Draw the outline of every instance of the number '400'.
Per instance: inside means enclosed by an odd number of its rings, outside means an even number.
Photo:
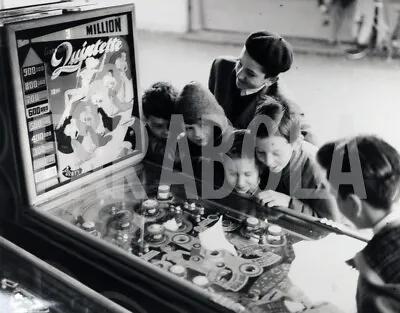
[[[43,133],[38,133],[40,134],[36,134],[32,136],[32,142],[34,143],[44,140],[45,136],[45,134]]]

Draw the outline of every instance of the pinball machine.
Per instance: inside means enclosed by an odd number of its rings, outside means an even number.
[[[1,228],[4,236],[133,312],[292,312],[285,303],[285,296],[290,292],[301,304],[309,303],[307,296],[288,279],[288,273],[295,256],[293,246],[297,243],[321,238],[332,232],[363,240],[359,234],[326,220],[303,216],[284,208],[277,208],[268,213],[254,200],[237,197],[216,200],[200,197],[196,191],[202,183],[178,173],[180,183],[159,179],[164,168],[142,161],[145,150],[146,134],[140,119],[142,115],[138,78],[137,39],[133,4],[98,5],[85,2],[80,5],[75,2],[1,11],[1,91],[3,102],[0,108],[0,168]],[[225,240],[226,249],[210,244],[218,239]],[[191,189],[183,182],[193,182]]]
[[[41,260],[10,242],[2,237],[0,237],[0,290],[1,308],[2,312],[15,313],[19,312],[34,313],[58,313],[56,312],[75,313],[79,312],[92,313],[106,312],[113,313],[128,313],[129,311],[114,303],[56,269],[50,266]]]

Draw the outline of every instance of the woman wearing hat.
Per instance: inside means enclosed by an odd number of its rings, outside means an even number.
[[[279,74],[289,70],[293,62],[293,53],[291,45],[281,37],[275,34],[264,31],[252,33],[247,39],[239,57],[219,57],[215,59],[212,65],[209,78],[209,88],[219,103],[224,109],[226,115],[234,127],[239,128],[247,128],[254,116],[257,100],[264,95],[268,95],[273,97],[284,104],[288,105],[301,117],[302,123],[302,133],[306,140],[312,143],[316,143],[309,130],[309,126],[304,123],[304,114],[297,105],[285,95],[278,81]]]

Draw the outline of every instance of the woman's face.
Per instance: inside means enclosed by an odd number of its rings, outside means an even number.
[[[268,81],[261,65],[259,65],[256,61],[251,58],[244,48],[235,67],[236,75],[236,86],[241,90],[245,90],[249,89],[258,88],[265,84]]]
[[[227,181],[230,185],[234,187],[235,191],[239,193],[239,194],[250,193],[256,190],[258,186],[259,176],[259,172],[258,168],[254,159],[243,157],[245,158],[236,158],[232,159],[230,158],[226,158],[224,166],[225,174]]]

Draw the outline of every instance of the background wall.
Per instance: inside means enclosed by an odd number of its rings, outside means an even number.
[[[180,33],[186,32],[188,29],[189,14],[188,7],[188,0],[132,0],[136,5],[136,16],[138,28],[154,31],[179,32]]]
[[[122,3],[135,3],[136,7],[137,28],[152,31],[158,31],[184,33],[188,30],[189,13],[188,10],[188,0],[110,0],[97,0],[96,2],[109,4]],[[62,1],[48,0],[0,0],[0,9],[4,9],[37,4],[42,4]],[[81,0],[76,2],[85,2]]]
[[[279,34],[286,37],[296,37],[316,39],[329,39],[331,32],[331,26],[322,27],[322,16],[319,10],[316,0],[213,0],[201,0],[202,4],[203,22],[203,28],[210,30],[247,33],[257,30],[268,30]],[[350,40],[350,26],[352,11],[347,15],[339,36],[343,40]]]
[[[31,5],[36,4],[44,4],[54,2],[58,2],[54,0],[36,0],[38,1],[32,0],[0,0],[0,8],[2,9],[6,9],[14,7],[18,7]]]

